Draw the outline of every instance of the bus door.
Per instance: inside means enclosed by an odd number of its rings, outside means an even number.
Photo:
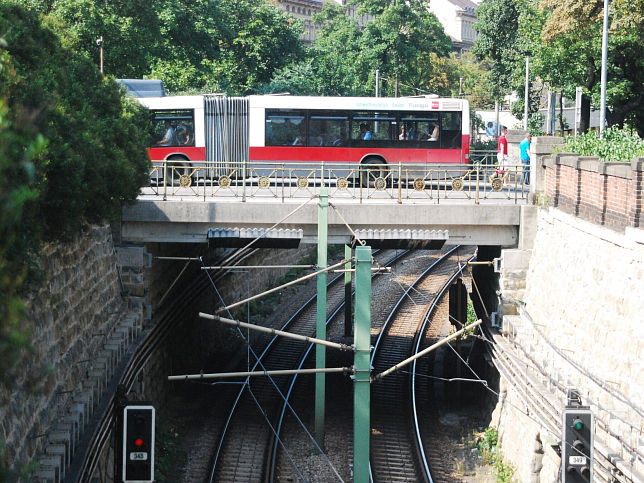
[[[205,146],[206,160],[210,168],[210,175],[215,177],[224,176],[245,176],[246,165],[249,159],[249,99],[240,97],[204,96],[205,134]]]

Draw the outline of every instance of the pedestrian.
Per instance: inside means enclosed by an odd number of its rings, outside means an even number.
[[[506,171],[508,159],[508,145],[506,136],[507,134],[507,127],[502,125],[501,130],[501,134],[498,139],[497,150],[497,158],[498,164],[494,177],[506,178]]]
[[[530,156],[530,149],[531,135],[529,131],[519,145],[520,151],[520,158],[523,165],[523,174],[522,181],[524,185],[529,185]]]

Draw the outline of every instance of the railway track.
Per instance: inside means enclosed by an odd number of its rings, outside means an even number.
[[[130,390],[139,374],[161,343],[168,335],[172,329],[173,323],[181,314],[184,308],[199,298],[205,289],[209,289],[211,282],[202,277],[191,277],[188,282],[175,288],[165,305],[159,308],[156,325],[144,335],[143,341],[137,346],[129,361],[121,368],[118,384],[123,386],[126,392]],[[74,462],[69,477],[72,481],[89,481],[98,467],[100,459],[105,449],[110,443],[115,425],[114,412],[116,402],[114,393],[103,406],[103,410],[94,425],[93,434],[87,437],[85,455],[78,455],[82,461]],[[257,251],[257,249],[235,250],[221,258],[229,264],[239,264]],[[225,276],[226,272],[222,272],[217,275],[215,281]]]
[[[418,428],[419,417],[413,398],[413,377],[405,371],[397,371],[372,384],[372,398],[370,456],[371,472],[374,481],[433,481]],[[455,247],[427,268],[409,287],[392,310],[381,330],[372,355],[373,373],[378,374],[420,351],[420,341],[429,337],[437,338],[441,331],[440,324],[431,324],[430,318],[437,301],[453,281],[454,276],[464,264],[462,247]]]
[[[279,403],[290,385],[291,378],[287,376],[274,377],[248,378],[239,392],[224,429],[213,461],[210,481],[258,481],[268,478],[272,472],[267,465],[267,461],[272,460],[273,437],[276,431],[275,427],[276,415],[279,411]],[[306,356],[308,344],[290,339],[271,337],[270,339],[255,341],[263,350],[256,356],[256,360],[248,370],[269,370],[291,369],[298,367]],[[316,326],[316,312],[315,297],[311,297],[280,329],[299,334],[314,335]],[[343,275],[339,275],[329,282],[327,290],[327,314],[336,314],[344,299]],[[386,265],[399,258],[402,254],[387,250],[374,255],[380,264]]]
[[[352,477],[352,412],[351,399],[352,383],[347,378],[339,375],[328,375],[327,385],[330,389],[327,395],[326,442],[326,452],[330,461],[313,451],[309,435],[305,435],[298,421],[291,415],[281,429],[280,436],[295,458],[296,464],[301,466],[301,471],[296,469],[283,450],[277,449],[278,457],[275,473],[264,481],[350,481]],[[415,261],[406,260],[402,263],[409,265],[405,271],[400,270],[379,287],[379,282],[373,283],[372,316],[372,336],[385,340],[391,332],[397,312],[405,312],[410,310],[409,306],[424,305],[410,331],[407,353],[392,356],[392,365],[411,354],[414,330],[420,326],[424,312],[428,310],[433,294],[441,291],[441,284],[427,295],[419,291],[419,284],[427,275],[427,266],[431,264],[435,270],[445,262],[438,262],[435,253],[430,255],[426,252]],[[296,408],[302,419],[311,420],[312,394],[312,382],[310,378],[300,378],[297,390],[290,388],[290,404]],[[408,417],[403,423],[400,435],[404,435],[407,455],[414,452],[414,439]],[[399,481],[389,467],[387,476],[372,474],[375,481]],[[329,362],[328,366],[350,365],[348,357],[339,352],[335,362]],[[394,460],[394,465],[400,463],[400,451],[393,449],[389,458]],[[394,404],[397,408],[404,404],[405,393],[396,395]],[[456,268],[459,256],[455,252],[446,257]],[[384,434],[372,425],[372,450],[373,441]],[[449,276],[441,277],[444,287],[448,286],[453,272],[447,269]],[[417,471],[406,475],[401,481],[415,481]],[[387,410],[382,418],[388,419],[393,411]],[[407,461],[412,461],[418,456],[411,454]],[[448,479],[439,479],[435,481],[451,481]],[[335,467],[330,471],[331,461]],[[460,265],[464,267],[465,257]],[[375,400],[372,393],[372,407]],[[425,275],[417,275],[425,270]],[[382,462],[387,467],[389,462]],[[331,327],[329,334],[334,333]],[[386,379],[376,384],[384,383]]]

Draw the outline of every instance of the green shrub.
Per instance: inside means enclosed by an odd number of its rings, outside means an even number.
[[[492,139],[487,141],[476,141],[470,145],[470,150],[483,151],[495,151],[496,153],[497,147],[497,139]]]
[[[602,161],[611,162],[631,162],[635,157],[644,157],[644,141],[638,136],[636,132],[626,129],[620,129],[612,127],[605,130],[601,139],[599,138],[598,133],[593,131],[575,136],[566,136],[562,147],[556,150],[560,152],[572,152],[584,156],[598,156]]]
[[[506,463],[503,459],[501,453],[501,449],[498,440],[498,430],[492,426],[485,429],[483,437],[479,438],[477,443],[477,447],[481,454],[482,460],[484,464],[491,464],[494,468],[496,472],[498,482],[511,482],[514,474],[514,469],[511,464]]]

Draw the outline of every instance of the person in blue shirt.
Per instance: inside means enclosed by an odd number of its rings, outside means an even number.
[[[519,145],[520,153],[520,158],[523,165],[523,176],[522,181],[524,185],[529,185],[530,154],[530,150],[531,134],[527,133],[525,137]]]
[[[361,138],[364,140],[371,140],[372,138],[372,133],[370,127],[368,123],[365,123],[361,125]]]
[[[176,145],[175,131],[174,127],[171,126],[170,121],[166,120],[164,124],[165,133],[162,139],[155,144],[158,146],[171,146]]]

